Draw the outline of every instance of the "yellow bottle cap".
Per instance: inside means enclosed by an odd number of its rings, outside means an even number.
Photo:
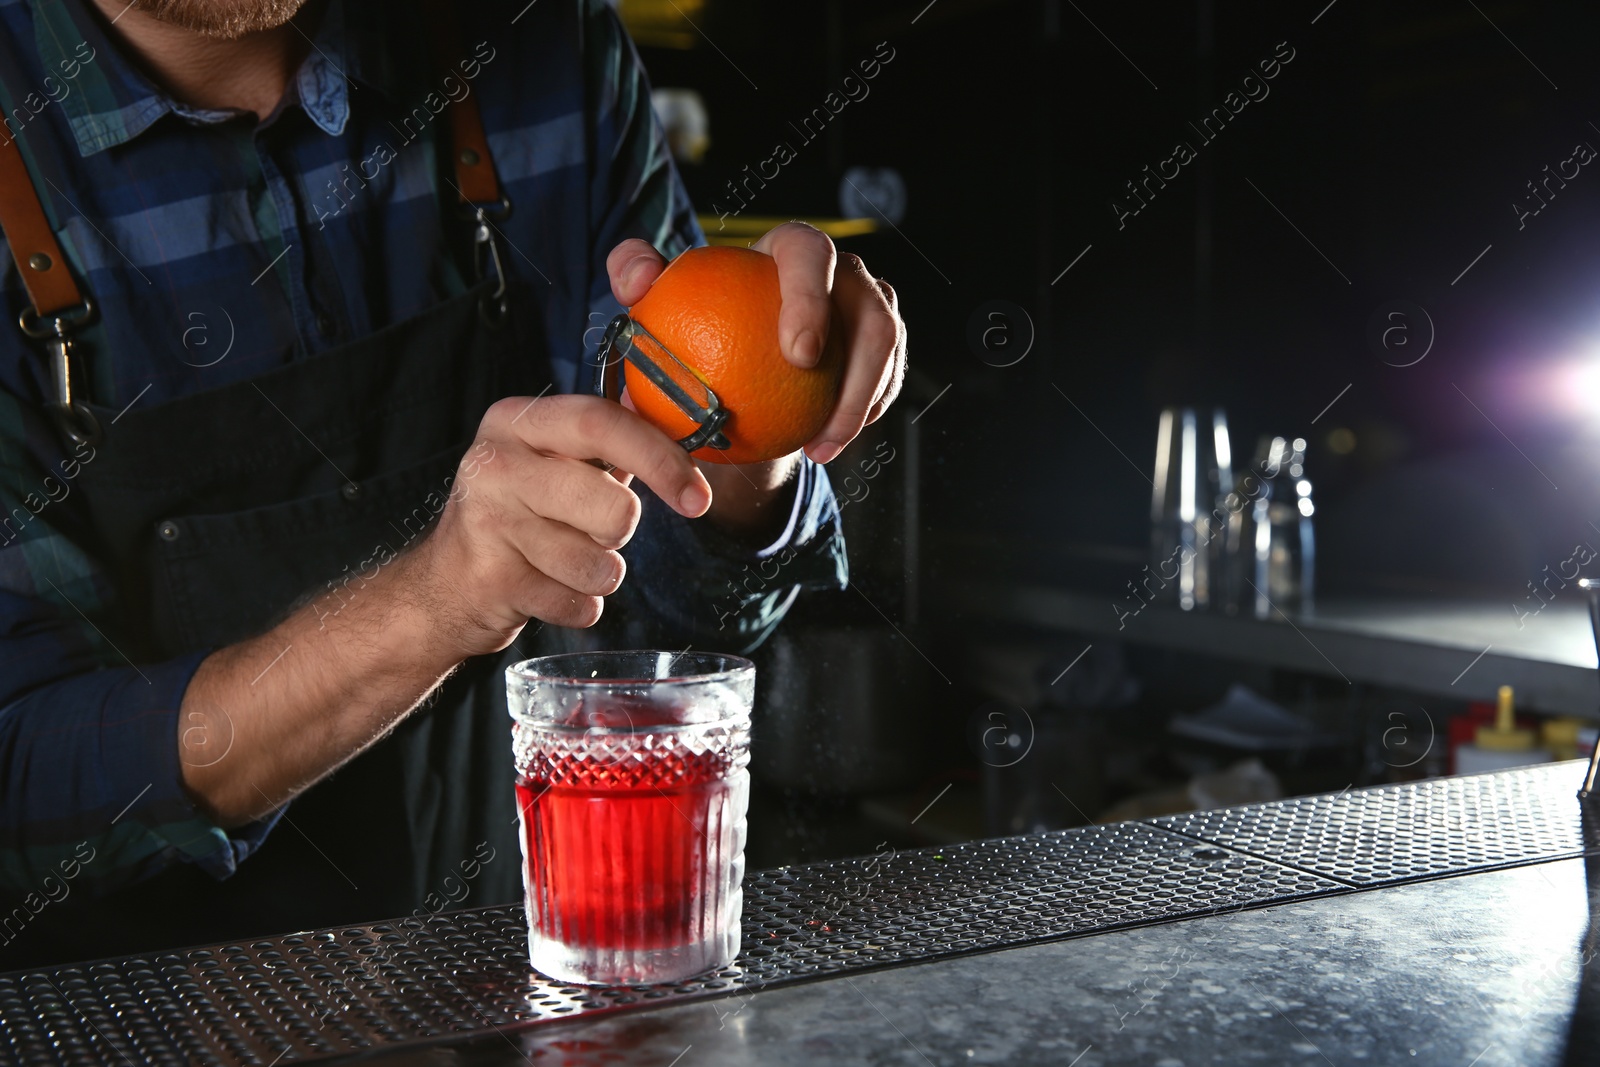
[[[1569,717],[1547,720],[1543,725],[1541,735],[1545,747],[1550,750],[1555,759],[1560,760],[1576,758],[1578,747],[1578,734],[1584,725],[1582,720]]]
[[[1500,686],[1498,693],[1496,720],[1494,726],[1480,726],[1476,732],[1476,744],[1481,748],[1502,751],[1525,751],[1534,748],[1535,737],[1533,731],[1519,728],[1515,724],[1513,691],[1511,686]]]

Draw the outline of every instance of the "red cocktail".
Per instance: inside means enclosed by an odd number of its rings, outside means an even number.
[[[531,961],[537,969],[559,980],[607,984],[673,981],[727,964],[737,954],[748,785],[749,714],[755,670],[737,657],[641,652],[549,656],[508,669],[523,837]]]

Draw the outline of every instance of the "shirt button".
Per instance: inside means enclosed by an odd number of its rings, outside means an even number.
[[[330,339],[336,336],[338,332],[338,324],[332,316],[325,312],[319,312],[315,319],[315,327],[318,334],[325,339]]]
[[[160,523],[157,532],[161,539],[169,542],[176,541],[180,535],[180,529],[176,523],[169,520]]]
[[[348,501],[354,501],[360,498],[362,494],[362,490],[359,484],[352,482],[347,482],[341,489],[342,496]]]

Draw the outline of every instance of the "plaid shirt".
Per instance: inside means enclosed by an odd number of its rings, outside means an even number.
[[[418,14],[398,0],[332,0],[282,105],[266,119],[184,106],[153,86],[124,56],[87,0],[0,0],[0,135],[21,145],[63,248],[100,314],[78,345],[92,400],[118,411],[248,379],[411,317],[468,288],[448,245],[442,203],[455,201],[436,164],[445,95],[476,93],[500,179],[516,210],[503,225],[506,268],[535,287],[559,391],[581,391],[584,361],[615,312],[603,259],[626,236],[645,237],[670,255],[703,240],[654,118],[639,61],[611,10],[600,0],[461,3],[461,76],[440,77]],[[107,611],[114,595],[71,480],[93,452],[66,453],[42,412],[52,395],[44,356],[17,329],[0,326],[0,896],[38,892],[42,879],[67,868],[100,890],[187,860],[223,878],[262,841],[274,819],[228,833],[202,817],[184,794],[177,756],[178,706],[204,652],[135,667],[121,657]],[[623,592],[634,611],[619,635],[628,641],[751,648],[776,625],[801,587],[842,587],[847,575],[835,499],[822,469],[806,461],[788,529],[777,543],[756,554],[676,515],[649,495]],[[0,296],[10,323],[28,303],[8,249],[0,249]],[[749,578],[775,558],[783,561],[781,579]]]

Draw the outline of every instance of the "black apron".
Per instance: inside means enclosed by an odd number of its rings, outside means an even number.
[[[104,436],[76,483],[91,514],[95,541],[117,584],[115,643],[137,663],[231,643],[269,628],[292,610],[326,610],[358,591],[383,546],[398,553],[436,517],[485,409],[505,395],[536,395],[551,384],[551,372],[533,295],[512,278],[502,303],[490,298],[499,281],[480,255],[477,272],[491,277],[437,307],[369,337],[242,382],[123,412],[87,404]],[[295,800],[258,851],[221,882],[185,861],[97,899],[78,893],[45,911],[4,954],[6,967],[91,958],[518,900],[522,890],[504,670],[517,650],[470,660],[391,734]],[[457,163],[456,185],[498,191],[474,104],[450,109],[456,141],[440,160]],[[488,172],[461,170],[463,144],[477,143]],[[455,203],[441,206],[447,227],[472,229]],[[544,627],[542,651],[557,648],[563,636]]]
[[[381,545],[396,553],[415,540],[439,510],[486,407],[505,395],[536,395],[550,380],[530,294],[513,294],[506,323],[491,329],[479,311],[488,284],[369,337],[256,378],[122,414],[90,405],[106,436],[78,479],[103,549],[118,577],[121,617],[116,631],[142,644],[124,649],[136,661],[162,659],[260,634],[290,611],[326,611],[361,593],[359,574],[370,576]],[[471,660],[386,738],[296,799],[258,851],[223,882],[184,862],[92,906],[114,929],[97,922],[82,950],[94,955],[401,916],[448,901],[464,886],[462,864],[471,864],[471,904],[516,900],[521,886],[504,670],[515,652]],[[227,743],[216,719],[207,722],[208,746]]]

